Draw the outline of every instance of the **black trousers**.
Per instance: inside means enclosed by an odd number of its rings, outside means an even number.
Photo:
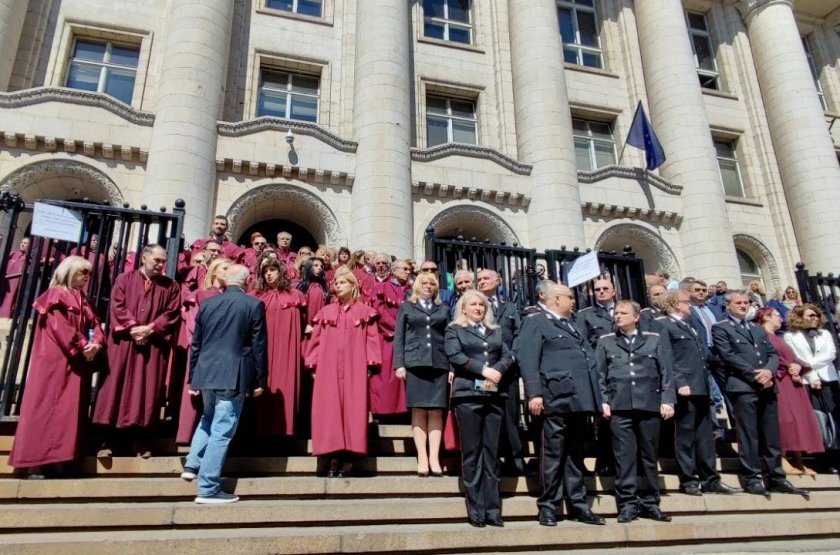
[[[544,418],[542,432],[542,446],[540,464],[542,492],[537,501],[538,508],[556,511],[562,500],[565,491],[569,515],[588,509],[583,474],[583,443],[589,423],[587,414],[576,413],[574,414],[547,414]]]
[[[704,487],[711,487],[720,481],[720,476],[715,467],[716,460],[715,443],[713,432],[710,398],[706,396],[678,396],[675,411],[675,457],[681,485],[698,487],[701,481]]]
[[[504,399],[500,397],[472,398],[460,399],[456,397],[452,399],[460,431],[462,460],[462,481],[464,486],[467,511],[470,519],[483,521],[501,519],[501,503],[499,487],[499,466],[498,447],[504,408]]]
[[[771,485],[786,481],[786,476],[781,467],[781,455],[777,400],[774,391],[758,393],[743,393],[731,394],[735,410],[736,425],[742,478],[748,483],[762,481],[762,460],[768,471],[768,480]]]
[[[659,413],[643,411],[613,411],[610,420],[610,424],[616,469],[615,492],[619,510],[629,507],[657,507],[660,500],[658,466],[658,449],[661,418]]]
[[[524,473],[525,468],[519,468],[515,466],[523,463],[524,451],[520,433],[521,400],[519,375],[517,371],[511,375],[505,374],[500,389],[509,395],[505,401],[500,441],[500,454],[505,460],[505,467]]]

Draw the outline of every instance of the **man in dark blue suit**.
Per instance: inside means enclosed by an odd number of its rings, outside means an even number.
[[[204,411],[192,441],[181,478],[190,481],[198,477],[198,495],[194,502],[204,504],[227,503],[238,501],[238,496],[221,491],[221,471],[224,464],[229,444],[235,433],[246,395],[260,396],[266,384],[267,357],[265,313],[264,303],[245,294],[243,287],[249,275],[248,267],[232,264],[225,273],[226,289],[222,294],[204,301],[201,305],[197,317],[191,346],[189,382],[191,395],[202,395]]]

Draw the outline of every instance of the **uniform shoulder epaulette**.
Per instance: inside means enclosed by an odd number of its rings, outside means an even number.
[[[668,319],[668,316],[664,315],[662,315],[655,318],[653,319],[655,320],[659,320]]]
[[[734,324],[731,320],[727,319],[713,323],[713,327],[715,325],[719,325],[727,324],[731,326],[734,326]]]
[[[659,333],[655,332],[644,331],[640,333],[643,335],[659,337]]]
[[[525,319],[540,315],[542,313],[540,312],[535,312],[531,313],[525,314]]]
[[[600,336],[599,339],[601,339],[609,337],[615,337],[616,335],[614,332],[612,333],[605,334]]]
[[[579,315],[580,314],[584,312],[591,311],[595,310],[594,309],[594,307],[590,306],[588,307],[586,307],[577,311]]]

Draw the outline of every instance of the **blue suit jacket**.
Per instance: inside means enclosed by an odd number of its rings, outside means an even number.
[[[262,301],[247,295],[240,287],[229,287],[224,293],[202,302],[197,317],[191,346],[190,361],[190,388],[194,390],[210,389],[221,390],[233,390],[243,393],[248,393],[259,387],[266,387],[267,358],[265,308]]]

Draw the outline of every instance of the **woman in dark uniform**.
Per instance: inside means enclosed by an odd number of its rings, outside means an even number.
[[[406,405],[411,409],[412,433],[417,451],[419,477],[443,476],[439,456],[442,433],[443,410],[447,405],[449,363],[444,348],[444,336],[449,319],[449,309],[438,299],[439,287],[437,279],[432,273],[425,272],[414,282],[412,294],[408,300],[400,305],[394,335],[394,363],[397,379],[406,380]]]
[[[466,290],[455,307],[455,317],[445,333],[445,350],[454,371],[452,402],[459,427],[462,452],[462,476],[470,525],[477,527],[492,526],[502,527],[499,475],[498,446],[505,400],[497,385],[513,361],[513,358],[503,340],[500,328],[494,322],[488,299],[477,290]]]

